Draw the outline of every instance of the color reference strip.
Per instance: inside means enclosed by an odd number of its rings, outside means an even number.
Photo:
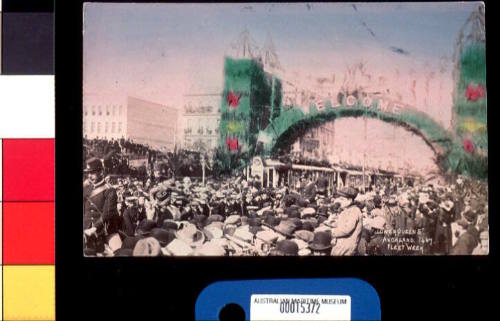
[[[1,166],[0,177],[2,182],[0,194],[1,208],[1,216],[2,299],[2,312],[0,320],[55,320],[55,169],[54,76],[12,76],[0,75],[0,147]]]
[[[54,83],[54,31],[53,0],[0,0],[0,115],[0,254],[2,271],[0,278],[2,288],[0,300],[0,320],[55,320],[55,246],[54,239],[55,199],[54,190],[55,162],[54,158],[55,118]]]

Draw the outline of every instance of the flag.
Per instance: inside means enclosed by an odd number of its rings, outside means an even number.
[[[485,97],[485,90],[483,86],[479,85],[469,84],[466,88],[465,95],[466,99],[470,101],[476,101],[481,98]]]
[[[227,147],[230,151],[234,151],[238,149],[238,139],[236,138],[228,138],[230,137],[226,138],[226,145]]]
[[[230,107],[235,109],[238,107],[240,98],[241,98],[241,94],[236,94],[231,91],[230,90],[227,96],[227,102]]]

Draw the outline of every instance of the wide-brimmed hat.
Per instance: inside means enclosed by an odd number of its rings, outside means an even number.
[[[225,224],[223,228],[223,234],[226,235],[232,236],[235,232],[238,227],[238,226],[230,224]]]
[[[239,215],[231,215],[227,217],[224,222],[225,224],[229,224],[236,225],[240,223],[241,221],[241,216]]]
[[[86,161],[86,167],[83,171],[86,173],[90,173],[97,172],[103,170],[103,165],[101,160],[97,158],[93,157]]]
[[[330,231],[318,231],[320,232],[315,232],[314,235],[313,239],[309,245],[309,248],[316,251],[321,251],[329,249],[332,247],[332,236]]]
[[[302,220],[299,218],[288,218],[288,221],[292,222],[296,227],[295,231],[296,230],[301,230],[302,228]]]
[[[202,214],[195,214],[190,221],[192,224],[196,225],[198,229],[203,229],[204,226],[208,225],[207,220],[207,216]]]
[[[199,231],[195,225],[188,222],[184,222],[182,228],[179,230],[175,232],[176,237],[180,240],[193,247],[196,247],[204,243],[205,238],[205,236],[200,230]]]
[[[204,227],[203,232],[205,235],[207,240],[209,240],[209,241],[213,239],[222,238],[223,236],[223,230],[221,226],[217,224],[213,223]]]
[[[301,230],[314,231],[315,225],[318,225],[316,220],[316,224],[314,224],[312,220],[302,220],[302,225]]]
[[[294,235],[298,238],[308,243],[312,241],[314,237],[314,233],[312,231],[306,230],[299,230],[294,232]]]
[[[159,241],[159,242],[162,248],[168,245],[172,240],[176,238],[175,231],[170,229],[156,228],[155,228],[151,230],[150,236],[154,238]]]
[[[300,211],[297,209],[292,209],[288,212],[290,213],[287,213],[287,217],[292,218],[300,218],[301,216]]]
[[[337,190],[337,194],[341,196],[345,197],[352,200],[355,199],[358,194],[358,192],[355,188],[351,187],[344,187]]]
[[[207,220],[207,224],[209,224],[213,222],[224,222],[224,217],[221,215],[217,214],[213,214],[209,216],[208,216]]]
[[[271,244],[278,240],[280,236],[275,232],[272,230],[266,230],[258,232],[255,236],[258,239],[269,244]]]
[[[159,241],[152,237],[148,237],[138,241],[135,246],[133,252],[133,256],[159,256],[161,253],[161,246],[159,242]]]
[[[157,227],[157,223],[155,221],[151,220],[143,219],[139,224],[136,231],[137,235],[146,236],[150,235],[150,233],[152,229]]]
[[[306,208],[304,208],[301,213],[301,218],[305,218],[314,216],[316,214],[316,210],[314,208],[310,207]]]
[[[298,255],[299,248],[297,244],[297,243],[294,242],[290,240],[281,240],[283,241],[278,241],[275,249],[271,250],[270,254],[272,255],[285,256],[294,256]]]
[[[206,242],[197,249],[195,251],[194,255],[201,256],[223,256],[227,253],[224,247],[216,242]]]
[[[281,221],[280,221],[279,225],[274,227],[274,230],[279,233],[288,237],[293,237],[293,233],[296,229],[296,225],[292,222],[289,220],[283,220]]]
[[[171,255],[178,256],[183,256],[192,255],[194,251],[192,247],[190,245],[183,241],[179,239],[174,239],[173,241],[168,244],[165,248],[167,253]]]
[[[115,251],[114,252],[114,256],[117,257],[129,257],[133,256],[133,249],[125,248],[120,248]]]
[[[123,239],[121,248],[124,248],[128,249],[133,250],[138,241],[144,238],[145,237],[137,236],[128,236]]]
[[[179,222],[175,221],[171,219],[165,219],[162,224],[161,228],[163,229],[172,230],[178,230],[179,226]]]
[[[267,226],[265,227],[273,228],[279,224],[281,220],[273,215],[269,215],[264,217],[264,222],[263,220],[262,225]]]
[[[336,210],[343,209],[351,205],[352,204],[352,200],[343,196],[341,196],[335,199],[335,200],[334,206],[338,207],[337,208]],[[335,205],[335,204],[339,203],[338,204],[340,205]]]
[[[248,219],[248,223],[249,227],[248,228],[250,233],[254,234],[254,235],[260,231],[264,230],[263,229],[261,225],[262,225],[262,220],[259,218],[250,218]]]
[[[253,240],[254,236],[249,230],[249,227],[247,226],[242,226],[237,228],[232,236],[246,242],[250,242]]]

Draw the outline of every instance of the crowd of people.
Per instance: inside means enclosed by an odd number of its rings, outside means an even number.
[[[144,181],[127,175],[112,183],[106,179],[102,159],[92,157],[86,161],[84,188],[84,252],[86,256],[257,256],[280,255],[288,256],[345,255],[457,255],[488,254],[489,229],[488,224],[488,196],[487,183],[460,176],[449,184],[416,182],[413,186],[399,185],[386,181],[363,193],[353,187],[330,189],[324,177],[314,178],[305,173],[297,185],[272,188],[263,188],[259,179],[255,177],[247,180],[245,176],[209,178],[204,182],[188,177],[165,177],[156,167],[151,177]]]
[[[120,139],[101,139],[97,138],[91,139],[87,139],[83,138],[83,145],[85,148],[86,153],[85,154],[86,158],[93,156],[99,156],[102,158],[106,155],[113,153],[118,153],[136,156],[137,157],[151,157],[159,154],[159,151],[143,144],[135,143],[129,139],[122,138]]]

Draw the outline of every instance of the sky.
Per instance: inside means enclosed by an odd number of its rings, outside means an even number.
[[[442,57],[451,58],[458,31],[477,4],[473,3],[381,4],[356,4],[355,8],[350,4],[311,4],[309,8],[303,4],[119,4],[91,3],[84,6],[84,93],[108,96],[134,94],[143,96],[176,107],[183,104],[183,94],[197,92],[220,91],[223,81],[223,56],[230,52],[230,45],[246,27],[258,44],[262,45],[269,33],[274,41],[281,63],[288,74],[313,77],[344,72],[347,65],[364,60],[373,74],[386,73],[390,76],[398,67],[402,72],[410,68],[422,73],[426,69],[436,69]],[[387,49],[391,46],[401,48],[410,53],[407,57]],[[372,37],[369,30],[373,31],[376,37]]]
[[[444,3],[358,3],[354,5],[341,3],[287,4],[124,4],[89,3],[84,6],[84,31],[83,92],[84,100],[99,103],[120,103],[130,95],[181,109],[188,102],[184,94],[221,93],[223,86],[223,70],[224,56],[231,53],[231,45],[245,28],[261,47],[268,36],[272,37],[285,77],[307,85],[318,77],[335,77],[339,81],[348,66],[364,61],[369,74],[386,79],[385,85],[401,93],[406,98],[410,97],[409,85],[414,78],[417,82],[417,98],[411,101],[417,108],[427,113],[446,128],[450,128],[453,84],[452,71],[452,57],[459,30],[479,3],[467,2]],[[400,53],[393,52],[390,47],[399,49]]]

